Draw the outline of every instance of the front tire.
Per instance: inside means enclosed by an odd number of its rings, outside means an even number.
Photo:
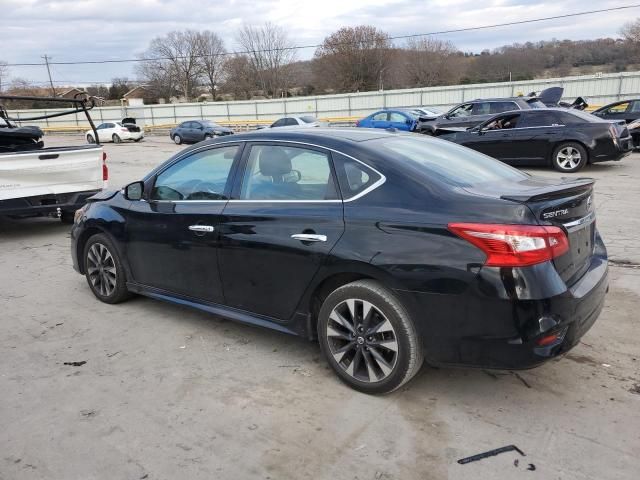
[[[566,142],[557,146],[553,153],[552,160],[552,166],[558,171],[565,173],[572,173],[581,170],[586,164],[588,160],[588,155],[586,149],[580,144],[573,142]]]
[[[118,143],[118,144],[122,142],[122,139],[117,134],[113,134],[112,138],[113,142],[114,143]]]
[[[125,272],[117,251],[112,241],[104,234],[97,234],[90,237],[85,245],[83,255],[85,277],[94,295],[101,301],[105,303],[112,304],[120,303],[131,296],[126,287],[126,279]]]
[[[370,280],[361,280],[342,286],[330,294],[323,303],[318,316],[318,336],[322,352],[331,367],[343,382],[355,389],[368,394],[381,394],[391,392],[408,382],[419,370],[423,362],[423,353],[422,346],[415,327],[407,312],[395,295],[377,282]]]
[[[183,141],[180,135],[176,134],[175,134],[173,138],[174,143],[177,145],[181,145]]]
[[[95,144],[96,142],[93,136],[93,135],[88,134],[86,138],[88,143],[91,144]]]

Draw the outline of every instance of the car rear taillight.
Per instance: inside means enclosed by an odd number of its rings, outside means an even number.
[[[130,131],[126,128],[121,128],[121,130],[120,128],[121,132],[126,132]]]
[[[103,181],[107,181],[109,177],[109,174],[108,167],[106,164],[107,155],[106,152],[103,152],[102,163]]]
[[[555,258],[569,251],[569,244],[567,236],[561,228],[552,226],[512,225],[465,223],[450,223],[447,228],[455,234],[481,249],[487,256],[485,265],[501,267],[518,267],[538,264]]]
[[[360,127],[360,120],[357,120],[355,124],[356,124],[356,127]]]

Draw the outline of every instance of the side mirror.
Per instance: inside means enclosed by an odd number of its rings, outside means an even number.
[[[405,123],[408,125],[412,125],[413,124],[413,120],[407,119]]]
[[[141,200],[144,192],[144,184],[141,180],[130,184],[123,188],[123,192],[124,196],[127,200],[136,201]]]

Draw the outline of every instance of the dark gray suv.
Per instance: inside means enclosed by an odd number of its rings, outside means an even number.
[[[427,117],[421,116],[416,127],[416,132],[432,135],[440,128],[452,128],[450,127],[470,128],[479,124],[497,114],[506,112],[536,108],[545,108],[546,106],[538,97],[514,97],[512,98],[478,99],[462,103],[453,108],[447,112],[436,117]]]

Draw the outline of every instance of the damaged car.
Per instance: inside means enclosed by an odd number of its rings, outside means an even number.
[[[550,165],[557,170],[564,173],[571,173],[579,171],[587,164],[612,160],[619,160],[632,150],[632,139],[624,122],[606,121],[581,111],[558,108],[543,109],[507,112],[493,117],[477,126],[470,129],[439,129],[439,137],[465,146],[512,165]]]

